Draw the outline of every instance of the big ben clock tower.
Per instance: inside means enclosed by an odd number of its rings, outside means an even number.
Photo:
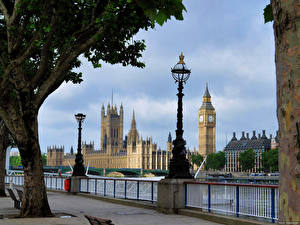
[[[206,83],[206,89],[203,98],[202,106],[199,108],[198,115],[198,148],[199,154],[200,154],[205,157],[206,156],[211,153],[215,153],[215,137],[216,117],[216,113],[214,108],[211,102],[211,97],[208,89],[208,85]]]

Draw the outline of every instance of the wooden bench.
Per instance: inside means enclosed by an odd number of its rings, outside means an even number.
[[[8,188],[7,189],[7,190],[11,198],[14,202],[14,208],[19,209],[20,209],[20,203],[21,201],[17,199],[12,189]]]
[[[111,220],[102,218],[96,217],[85,215],[85,216],[89,221],[91,225],[114,225]]]

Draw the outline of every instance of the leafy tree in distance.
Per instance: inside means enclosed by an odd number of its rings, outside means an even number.
[[[115,1],[103,0],[62,0],[58,1],[52,0],[46,1],[26,0],[0,0],[0,115],[10,132],[20,152],[25,177],[24,190],[24,199],[20,211],[20,217],[45,216],[52,215],[48,202],[43,175],[41,154],[38,137],[38,112],[45,99],[64,82],[80,83],[83,79],[81,74],[72,70],[79,67],[81,63],[78,57],[82,54],[96,68],[101,67],[101,62],[115,64],[120,63],[124,66],[130,65],[138,67],[144,67],[143,63],[138,60],[141,56],[141,52],[146,48],[143,40],[133,40],[139,29],[147,30],[154,27],[156,22],[161,25],[173,16],[177,19],[183,20],[182,12],[185,8],[181,0],[119,0]]]
[[[262,165],[264,169],[264,171],[269,172],[277,172],[278,170],[278,149],[274,149],[267,152],[263,152],[262,155]]]
[[[45,154],[43,154],[41,155],[43,167],[44,166],[48,165],[47,164],[47,155]]]
[[[299,188],[291,188],[295,183],[299,184],[300,170],[300,106],[300,84],[299,80],[300,68],[299,52],[300,46],[300,35],[299,37],[300,25],[299,21],[300,13],[299,2],[295,1],[275,0],[270,0],[270,2],[264,10],[265,22],[273,21],[273,27],[275,43],[276,84],[277,102],[277,115],[279,131],[279,173],[280,171],[279,181],[279,213],[278,223],[286,224],[296,221],[300,221],[299,211],[300,205],[300,195]]]
[[[19,156],[10,156],[10,165],[15,167],[22,166],[21,157]]]
[[[248,149],[247,151],[241,152],[238,159],[241,170],[246,172],[253,169],[255,165],[255,161],[256,153],[252,150],[254,149]]]
[[[203,156],[199,154],[192,154],[191,156],[191,160],[192,164],[197,166],[200,167],[200,166],[203,161]]]
[[[213,169],[214,170],[222,170],[224,167],[226,162],[225,153],[222,151],[217,152],[219,153],[210,153],[207,157],[205,165],[205,170]]]

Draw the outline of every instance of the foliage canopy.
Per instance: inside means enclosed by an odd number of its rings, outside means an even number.
[[[242,171],[247,171],[253,169],[255,165],[255,160],[256,154],[251,148],[245,151],[240,153],[238,160]]]
[[[278,149],[274,149],[267,152],[263,152],[262,155],[262,165],[264,169],[264,171],[269,172],[277,172],[279,168],[278,167]]]
[[[196,155],[192,154],[191,156],[191,160],[192,164],[194,164],[198,166],[199,167],[203,161],[203,156],[199,154],[194,154]]]
[[[208,155],[206,160],[205,167],[206,170],[212,169],[215,170],[220,170],[224,168],[226,162],[225,153],[222,151],[217,152],[219,153],[212,153]]]

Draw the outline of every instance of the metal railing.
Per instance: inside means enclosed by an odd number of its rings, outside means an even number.
[[[49,176],[51,177],[45,176],[44,178],[46,187],[47,189],[58,190],[64,190],[64,180],[68,178],[66,177],[55,177]],[[5,176],[5,183],[10,184],[11,181],[14,185],[23,186],[24,184],[24,176]]]
[[[157,185],[158,181],[146,180],[125,179],[113,178],[98,178],[94,179],[88,178],[80,179],[80,192],[84,192],[89,193],[96,195],[106,196],[116,198],[120,198],[138,200],[151,201],[152,203],[157,201]]]
[[[185,207],[199,208],[205,211],[239,217],[240,216],[254,217],[257,219],[266,219],[273,222],[278,221],[279,197],[278,185],[266,185],[252,184],[230,183],[199,182],[185,182]],[[118,198],[149,201],[153,203],[157,201],[157,192],[158,180],[153,180],[114,178],[81,178],[79,183],[80,187],[80,192],[88,193],[96,195]],[[52,177],[45,176],[45,184],[47,189],[64,190],[64,180],[69,177]],[[11,183],[22,186],[24,183],[24,176],[5,176],[5,183]]]
[[[226,214],[224,215],[246,216],[260,218],[269,220],[274,223],[278,218],[278,204],[279,196],[278,185],[266,185],[244,184],[223,183],[201,182],[185,182],[185,203],[186,207],[191,207],[200,208],[205,211]]]
[[[153,203],[157,201],[157,185],[158,181],[137,179],[129,179],[107,178],[81,178],[80,181],[80,192],[88,193],[96,195],[118,198],[149,201]],[[64,180],[69,178],[67,177],[61,177],[45,176],[44,179],[46,188],[54,190],[64,190]],[[9,184],[11,182],[15,185],[21,186],[24,185],[24,176],[5,176],[5,183]]]

